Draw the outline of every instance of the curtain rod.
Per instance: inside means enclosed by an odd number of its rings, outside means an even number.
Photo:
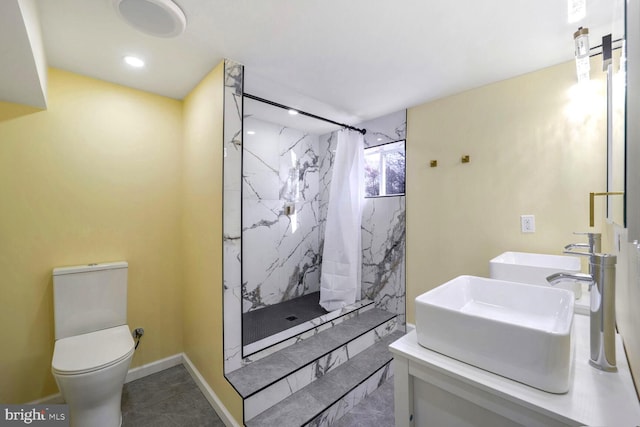
[[[362,129],[338,122],[322,117],[294,108],[255,96],[247,93],[243,93],[243,96],[253,100],[265,103],[269,105],[288,110],[292,110],[296,111],[300,114],[316,119],[331,123],[348,129],[354,130],[361,133],[362,135],[366,135],[366,129]]]

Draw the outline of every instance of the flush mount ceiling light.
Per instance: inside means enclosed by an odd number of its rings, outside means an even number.
[[[297,115],[298,113],[298,111],[293,109],[289,109],[288,112],[291,115]]]
[[[138,30],[153,36],[169,38],[181,35],[186,30],[186,18],[182,10],[172,0],[112,0],[114,7],[121,18]]]

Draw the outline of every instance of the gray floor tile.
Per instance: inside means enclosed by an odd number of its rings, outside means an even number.
[[[300,368],[312,362],[320,357],[337,348],[376,326],[396,316],[381,309],[373,308],[362,313],[312,337],[298,343],[294,346],[288,347],[238,370],[228,373],[227,377],[241,395],[245,398]]]
[[[330,372],[323,377],[322,380],[315,381],[307,387],[308,392],[321,402],[327,405],[331,405],[339,397],[346,393],[355,385],[371,374],[356,367],[348,369],[341,369]]]
[[[365,352],[360,353],[352,359],[352,366],[359,369],[365,370],[369,368],[377,366],[380,367],[392,359],[392,354],[388,349],[388,345],[396,340],[404,334],[397,331],[393,333],[385,337]]]
[[[122,406],[123,413],[134,407],[138,410],[170,398],[178,394],[192,389],[195,385],[186,369],[181,365],[179,365],[157,373],[126,384],[123,389]]]
[[[279,404],[277,410],[269,409],[259,415],[246,423],[247,427],[268,426],[276,426],[280,427],[297,426],[301,425],[323,409],[324,405],[308,393],[302,391],[296,393]]]
[[[241,395],[245,397],[289,373],[294,369],[295,365],[290,359],[279,353],[274,354],[228,374],[227,377]]]
[[[203,426],[218,427],[224,425],[214,410],[199,389],[189,374],[183,366],[177,366],[126,384],[123,390],[123,402],[122,406],[123,416],[122,427],[157,427],[180,427]]]
[[[194,427],[198,426],[213,427],[220,427],[224,425],[183,366],[177,366],[124,385],[123,394],[123,427]],[[372,366],[390,357],[387,345],[403,335],[395,332],[379,342],[362,356],[358,355],[348,362],[357,362],[341,373],[336,370],[325,375],[322,380],[284,400],[285,410],[274,411],[268,410],[246,424],[250,426],[258,425],[283,427],[296,426],[303,422],[307,421],[325,407],[327,398],[332,392],[342,394],[348,391],[346,386],[361,376],[365,377]],[[391,379],[337,422],[337,427],[385,427],[394,425],[393,414],[393,380]],[[293,363],[288,358],[283,357],[284,364]],[[247,383],[255,379],[247,376]]]
[[[312,362],[327,352],[339,347],[344,343],[330,334],[319,334],[300,342],[294,346],[291,346],[278,352],[288,358],[298,366],[302,366]]]
[[[394,398],[393,377],[385,382],[382,386],[353,408],[350,412],[346,414],[335,423],[332,427],[391,427],[395,426],[394,410]]]
[[[166,414],[156,414],[151,412],[145,411],[140,412],[136,411],[130,411],[123,414],[122,427],[175,427],[177,426],[173,420]]]

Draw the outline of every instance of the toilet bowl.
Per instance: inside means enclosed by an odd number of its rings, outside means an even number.
[[[52,364],[52,371],[62,395],[70,409],[71,426],[93,426],[116,427],[121,425],[121,398],[123,386],[134,352],[134,342],[127,326],[123,326],[61,339],[56,342]]]
[[[51,367],[53,375],[64,400],[69,406],[70,423],[72,427],[117,427],[121,425],[121,401],[123,385],[135,350],[134,341],[126,321],[127,262],[96,264],[74,267],[57,268],[53,270],[55,328],[56,338]]]

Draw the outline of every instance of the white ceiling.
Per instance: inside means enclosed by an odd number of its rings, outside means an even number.
[[[589,27],[592,45],[598,44],[602,35],[613,32],[614,39],[622,36],[623,0],[587,0],[587,17],[579,23],[567,24],[567,0],[466,0],[450,1],[406,0],[400,1],[378,0],[175,0],[187,17],[187,29],[183,35],[172,39],[151,37],[134,29],[117,16],[110,0],[36,0],[48,65],[178,99],[183,98],[205,74],[225,57],[245,64],[245,87],[247,92],[339,121],[352,124],[428,101],[569,60],[574,56],[572,35],[579,25]],[[135,70],[124,66],[122,57],[128,54],[138,54],[148,62],[144,69]],[[0,100],[5,89],[0,85]]]
[[[34,0],[3,0],[0,4],[0,101],[23,104],[39,108],[46,108],[46,59],[42,44],[42,39],[37,16],[38,12]]]

